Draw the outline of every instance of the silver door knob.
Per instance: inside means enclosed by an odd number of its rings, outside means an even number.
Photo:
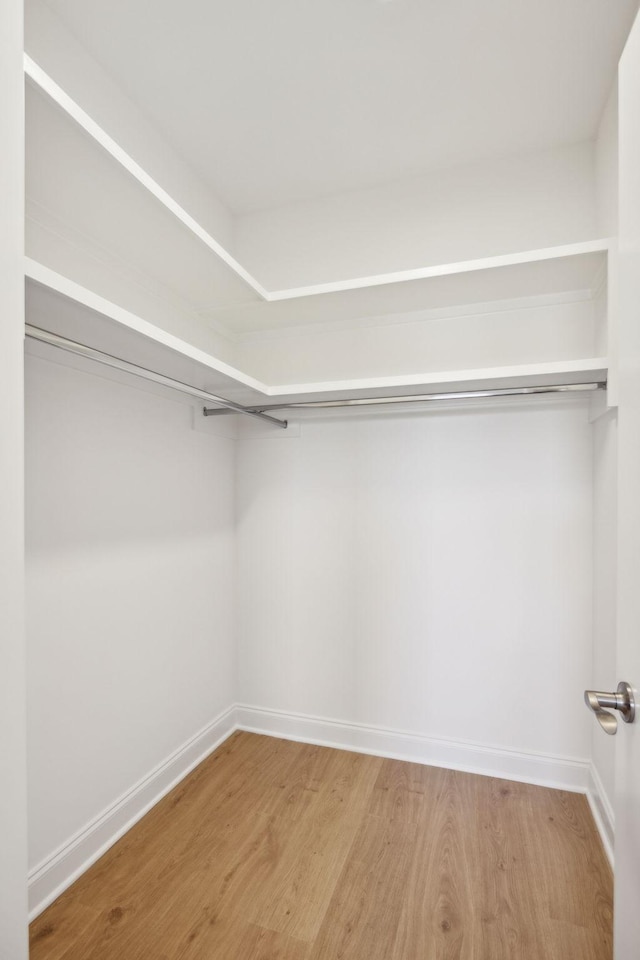
[[[608,711],[612,709],[618,711],[624,722],[629,723],[633,722],[635,715],[635,702],[632,689],[628,683],[621,681],[618,685],[616,692],[612,693],[598,691],[586,690],[584,694],[585,703],[594,713],[603,730],[610,735],[615,735],[617,731],[617,717]]]

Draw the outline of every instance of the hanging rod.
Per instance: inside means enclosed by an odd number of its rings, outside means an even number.
[[[83,357],[154,383],[164,386],[204,401],[217,404],[225,408],[222,413],[235,413],[266,421],[283,429],[287,428],[287,421],[273,417],[257,409],[249,408],[138,365],[34,326],[25,324],[25,333],[27,337],[50,345],[75,355]]]
[[[594,382],[524,387],[515,387],[425,394],[332,400],[285,402],[249,408],[254,413],[270,410],[299,409],[317,409],[377,405],[440,401],[453,400],[547,394],[569,392],[594,392],[606,388],[606,382]],[[227,410],[205,409],[204,416],[211,416],[225,414]]]

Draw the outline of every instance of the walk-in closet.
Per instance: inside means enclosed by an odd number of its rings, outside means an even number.
[[[0,552],[6,648],[0,698],[6,763],[0,867],[0,960],[271,960],[416,960],[421,956],[477,960],[636,960],[640,926],[640,727],[633,713],[639,685],[640,446],[640,34],[635,1],[443,4],[410,0],[143,3],[138,0],[11,0],[0,13],[4,215],[0,433],[5,484]]]

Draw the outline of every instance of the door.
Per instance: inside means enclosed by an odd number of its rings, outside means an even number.
[[[619,85],[620,156],[619,163],[619,280],[618,343],[619,356],[618,469],[618,618],[617,676],[633,685],[636,704],[640,700],[640,19],[637,18],[620,62]],[[640,957],[640,721],[632,724],[621,724],[614,742],[616,751],[614,949],[615,960],[635,960]]]
[[[27,836],[26,809],[25,654],[23,620],[23,387],[22,382],[24,322],[23,231],[24,136],[22,42],[23,13],[21,0],[3,0],[0,4],[0,241],[0,957],[20,960],[27,957]]]

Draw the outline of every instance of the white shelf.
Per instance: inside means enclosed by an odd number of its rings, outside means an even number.
[[[336,325],[392,316],[417,317],[422,313],[505,300],[519,300],[544,296],[561,296],[571,293],[590,295],[598,286],[606,269],[609,240],[559,247],[430,268],[416,279],[390,280],[386,278],[380,285],[372,277],[373,285],[325,291],[322,287],[308,289],[297,296],[276,301],[230,305],[211,312],[202,311],[203,318],[215,318],[216,323],[237,335],[252,335],[277,330],[311,328],[326,324]]]
[[[264,384],[131,312],[105,299],[32,260],[25,258],[27,323],[114,356],[243,404],[255,403],[264,398]],[[54,348],[28,342],[28,352],[49,357],[61,356]],[[97,366],[85,360],[73,360],[74,365],[95,370]]]
[[[99,286],[108,298],[118,287],[118,271],[167,294],[232,338],[254,333],[447,309],[477,303],[593,290],[605,267],[609,240],[599,239],[448,264],[429,264],[412,269],[279,290],[268,290],[105,131],[36,64],[26,56],[25,69],[30,82],[27,93],[27,198],[33,228],[29,233],[29,250],[45,263],[75,279],[87,283],[80,248],[102,263],[106,281]],[[131,310],[132,303],[119,304]]]
[[[60,108],[56,113],[59,118],[64,114],[78,129],[83,131],[109,156],[150,194],[180,223],[238,277],[260,297],[266,297],[266,292],[250,273],[199,223],[90,116],[30,57],[25,53],[23,59],[25,76],[30,82],[31,89],[38,90],[45,95],[48,101]],[[34,108],[37,101],[31,98]],[[69,138],[69,130],[66,139],[73,139],[73,135]]]
[[[413,269],[300,287],[269,292],[267,299],[274,301],[286,300],[381,286],[406,282],[475,273],[481,271],[561,259],[584,254],[606,252],[611,242],[605,238],[557,246],[498,255],[459,262],[439,264]]]
[[[27,252],[41,259],[45,250],[47,264],[83,282],[82,265],[88,254],[102,267],[106,280],[102,287],[111,296],[108,278],[113,275],[112,288],[121,276],[135,276],[140,286],[160,291],[168,299],[180,299],[187,309],[195,311],[260,299],[260,293],[248,283],[241,266],[222,257],[213,239],[204,230],[189,226],[176,213],[177,204],[162,203],[130,169],[114,161],[111,155],[40,92],[28,85],[26,93],[26,146]]]
[[[28,323],[245,405],[256,405],[266,401],[373,397],[385,394],[405,395],[441,391],[604,381],[607,376],[607,361],[602,357],[476,369],[439,371],[402,376],[287,384],[266,384],[200,350],[36,263],[27,259],[25,267],[27,278],[27,317]],[[58,352],[53,347],[29,343],[28,352],[51,358]],[[73,360],[74,364],[91,369],[91,361]],[[123,375],[105,373],[120,379]]]
[[[290,401],[368,398],[390,393],[400,396],[423,393],[507,388],[590,382],[605,382],[607,378],[607,359],[601,357],[536,364],[526,364],[501,367],[445,371],[401,377],[374,378],[346,381],[281,385],[269,388],[269,395],[274,398]]]

